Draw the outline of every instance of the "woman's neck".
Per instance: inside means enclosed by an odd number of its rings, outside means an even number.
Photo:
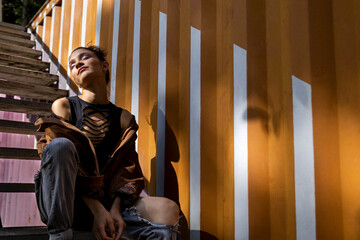
[[[86,90],[88,89],[83,89],[82,94],[78,97],[85,101],[90,103],[99,104],[108,104],[109,102],[107,95],[106,89],[103,90],[105,91],[97,91],[97,92]]]

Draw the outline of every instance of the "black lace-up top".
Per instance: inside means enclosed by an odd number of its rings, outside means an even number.
[[[102,168],[114,150],[115,150],[116,144],[121,136],[120,117],[122,109],[111,103],[102,105],[103,104],[94,104],[84,101],[77,96],[67,98],[69,102],[71,112],[70,119],[70,123],[72,124],[82,131],[85,135],[89,137],[95,148],[99,163],[100,170]]]

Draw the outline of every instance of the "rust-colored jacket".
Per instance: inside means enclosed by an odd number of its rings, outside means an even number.
[[[80,160],[77,182],[77,189],[80,193],[100,200],[107,203],[112,202],[115,196],[120,196],[123,207],[133,204],[144,187],[144,178],[139,164],[138,157],[135,147],[135,141],[137,137],[136,132],[138,129],[134,116],[125,110],[122,110],[120,119],[121,133],[121,137],[117,144],[115,149],[110,158],[102,169],[100,169],[94,147],[89,138],[73,125],[63,120],[53,117],[40,118],[36,121],[35,125],[39,126],[38,131],[45,131],[45,135],[38,141],[37,146],[40,157],[47,144],[56,138],[61,137],[67,138],[73,142],[77,150]]]

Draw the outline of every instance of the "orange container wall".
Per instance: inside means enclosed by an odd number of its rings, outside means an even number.
[[[179,204],[184,215],[189,232],[184,239],[349,239],[360,239],[358,215],[360,208],[360,165],[360,149],[357,145],[360,140],[360,22],[359,3],[355,1],[325,0],[274,0],[270,1],[252,0],[188,0],[180,1],[158,0],[124,0],[119,3],[115,0],[80,1],[76,0],[53,0],[47,2],[29,26],[34,30],[38,29],[38,39],[45,38],[43,51],[49,51],[49,25],[43,26],[45,15],[51,23],[51,16],[56,11],[53,34],[63,42],[53,41],[52,62],[60,61],[60,73],[67,79],[67,61],[69,50],[81,45],[96,44],[106,49],[114,77],[109,86],[109,96],[115,104],[131,111],[136,115],[140,128],[138,134],[138,152],[148,191],[153,195],[159,194],[171,198]],[[74,83],[64,81],[63,86],[78,92]]]

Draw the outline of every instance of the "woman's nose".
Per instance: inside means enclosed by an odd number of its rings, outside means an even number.
[[[77,69],[81,67],[83,64],[81,61],[78,61],[75,66]]]

